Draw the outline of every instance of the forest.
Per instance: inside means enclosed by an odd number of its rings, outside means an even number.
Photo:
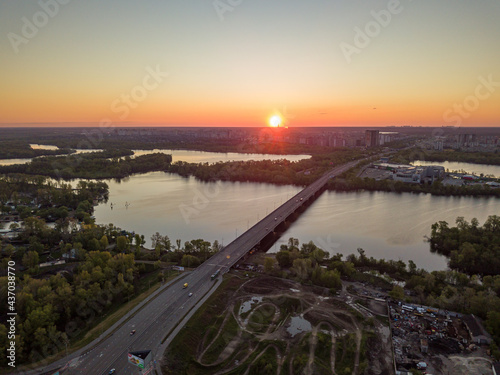
[[[278,184],[291,184],[303,186],[313,182],[328,170],[336,166],[361,157],[365,155],[358,150],[348,149],[337,149],[334,153],[313,155],[310,159],[306,159],[295,162],[291,162],[285,159],[270,161],[272,160],[236,162],[220,162],[212,164],[205,163],[197,164],[179,161],[174,163],[169,167],[168,171],[172,173],[176,173],[182,176],[193,176],[202,181],[215,181],[219,180],[228,181],[237,181],[262,182]]]
[[[474,274],[495,276],[500,274],[500,216],[494,215],[489,217],[481,227],[478,221],[475,217],[469,223],[462,217],[456,218],[456,227],[450,227],[446,221],[441,221],[433,224],[430,239],[431,251],[441,254],[449,258],[449,264],[450,268],[455,269],[470,275]]]
[[[172,160],[171,155],[157,153],[139,156],[135,158],[129,158],[134,153],[130,150],[104,150],[104,151],[65,156],[53,157],[52,156],[34,159],[31,163],[6,166],[0,166],[0,173],[9,174],[13,173],[22,174],[40,175],[47,176],[58,179],[74,179],[78,178],[89,179],[99,179],[124,178],[136,173],[145,173],[153,171],[161,171],[167,170]]]
[[[52,150],[36,149],[31,148],[28,142],[24,141],[12,140],[8,141],[3,139],[2,146],[0,150],[0,159],[27,158],[32,158],[40,156],[63,155],[72,153],[75,151],[69,148],[64,148],[56,150]]]

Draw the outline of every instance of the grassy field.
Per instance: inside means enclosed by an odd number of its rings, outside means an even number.
[[[209,321],[210,333],[214,338],[224,319],[224,314],[231,294],[245,281],[236,277],[226,276],[220,286],[196,312],[188,323],[189,328],[181,330],[176,336],[167,349],[165,356],[168,360],[168,365],[162,368],[163,374],[208,374],[212,371],[210,367],[201,366],[195,359],[200,343],[204,342],[204,336]],[[205,340],[207,345],[210,340]]]

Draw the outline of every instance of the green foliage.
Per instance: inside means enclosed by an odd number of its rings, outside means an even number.
[[[181,266],[186,267],[196,267],[200,265],[200,260],[195,256],[194,256],[186,254],[182,256],[181,265]]]
[[[335,363],[335,369],[337,374],[342,375],[351,375],[352,370],[354,366],[354,362],[356,350],[356,342],[354,334],[348,334],[342,337],[337,338],[335,353],[336,362]]]
[[[449,257],[449,267],[470,274],[495,275],[499,273],[500,267],[500,216],[494,215],[489,217],[481,228],[478,224],[477,219],[473,219],[470,224],[462,218],[464,217],[458,217],[456,221],[457,226],[450,228],[447,222],[441,221],[432,225],[432,230],[430,240],[431,250],[438,253]]]
[[[276,255],[276,259],[278,263],[281,268],[288,268],[292,266],[293,262],[290,252],[287,250],[280,250]]]
[[[66,179],[85,178],[90,179],[123,178],[135,173],[142,173],[167,170],[172,160],[171,155],[156,153],[139,156],[133,159],[129,158],[119,159],[121,157],[134,154],[131,150],[107,150],[100,152],[94,152],[60,157],[46,156],[48,157],[33,159],[30,163],[5,166],[0,166],[0,173],[17,173],[48,176],[58,179]]]
[[[2,140],[2,146],[0,150],[0,159],[28,158],[32,158],[40,156],[57,155],[63,155],[68,154],[75,151],[70,149],[66,148],[54,150],[36,149],[32,149],[28,141],[14,140]]]
[[[334,165],[342,164],[355,158],[361,157],[360,152],[352,149],[338,149],[335,153],[331,153],[318,155],[313,155],[312,158],[295,162],[291,162],[285,159],[272,161],[272,160],[237,162],[220,162],[212,164],[204,163],[196,164],[179,161],[172,164],[168,169],[170,172],[179,174],[183,176],[193,176],[200,180],[205,181],[221,180],[226,181],[241,181],[264,182],[279,184],[284,184],[305,185],[314,181]],[[308,174],[304,173],[306,171],[310,172]]]
[[[129,241],[128,241],[127,237],[123,236],[119,236],[116,241],[118,251],[123,252],[127,250],[129,245]]]
[[[389,292],[389,296],[393,299],[401,301],[404,300],[405,297],[404,290],[401,286],[397,285],[395,285],[392,290],[392,291]]]
[[[268,274],[272,274],[273,273],[275,269],[276,259],[275,259],[271,257],[265,257],[264,262],[264,272]]]

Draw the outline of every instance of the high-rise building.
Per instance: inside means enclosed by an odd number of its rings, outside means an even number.
[[[380,145],[379,136],[379,131],[377,130],[366,130],[365,135],[365,146],[368,147],[375,147]]]

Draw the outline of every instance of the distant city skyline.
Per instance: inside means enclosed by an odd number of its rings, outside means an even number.
[[[0,81],[0,126],[266,126],[270,123],[284,127],[325,126],[500,126],[500,51],[497,47],[500,30],[500,4],[499,0],[463,1],[435,0],[431,1],[395,0],[356,1],[240,0],[139,2],[130,0],[111,0],[104,3],[96,0],[41,0],[34,2],[4,0],[0,5],[0,42],[2,74]]]

